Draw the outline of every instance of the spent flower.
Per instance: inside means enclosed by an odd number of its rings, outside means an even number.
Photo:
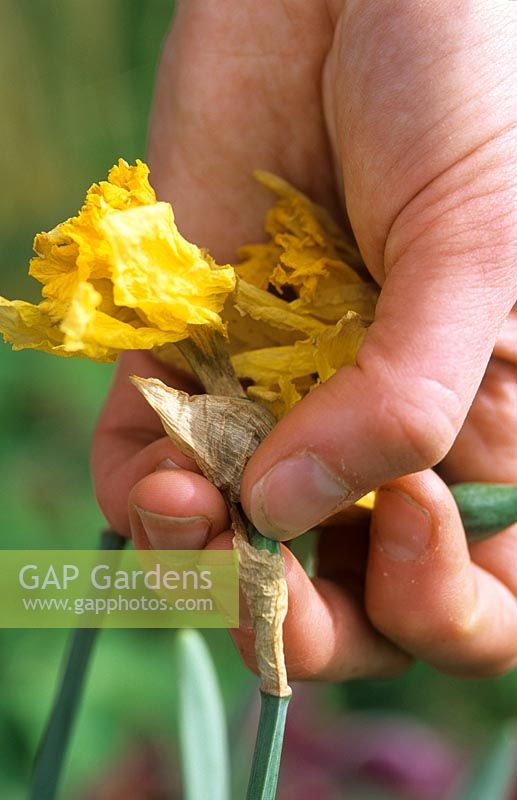
[[[245,382],[248,396],[266,406],[278,419],[310,391],[345,365],[352,364],[374,314],[378,291],[366,272],[357,249],[326,211],[280,178],[265,172],[256,172],[257,179],[277,196],[265,219],[266,241],[240,248],[237,265],[218,266],[207,252],[184,239],[177,229],[170,204],[158,201],[148,179],[149,168],[139,160],[133,167],[121,159],[109,172],[108,179],[92,186],[78,215],[36,236],[29,273],[42,284],[42,300],[38,305],[0,297],[0,332],[17,349],[31,347],[64,356],[79,355],[102,361],[114,361],[120,352],[129,349],[153,349],[168,360],[183,362],[189,340],[212,342],[215,332],[228,333],[227,348],[238,376]],[[181,342],[181,355],[169,345]]]
[[[345,365],[353,363],[373,316],[379,290],[368,276],[357,250],[326,211],[280,178],[260,170],[256,175],[260,182],[277,195],[277,200],[266,216],[265,228],[269,238],[265,243],[248,245],[240,249],[241,262],[235,267],[238,279],[231,307],[224,307],[229,323],[229,344],[234,367],[239,377],[248,383],[248,395],[268,407],[278,419],[306,394]]]
[[[133,167],[121,159],[109,172],[108,179],[92,186],[79,213],[48,232],[37,234],[34,244],[36,255],[31,261],[30,274],[42,284],[42,300],[37,306],[20,300],[11,301],[0,297],[0,331],[16,350],[29,347],[64,356],[79,355],[102,361],[114,361],[120,352],[129,349],[150,349],[188,338],[190,326],[206,326],[225,331],[220,313],[227,296],[234,288],[235,276],[232,266],[218,266],[209,254],[183,238],[176,227],[171,205],[158,201],[148,179],[149,168],[139,160]]]

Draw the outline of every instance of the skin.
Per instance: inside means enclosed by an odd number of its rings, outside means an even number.
[[[513,142],[511,19],[516,13],[515,3],[454,0],[448,2],[272,0],[265,6],[249,0],[191,0],[181,3],[160,65],[149,143],[150,176],[160,198],[171,201],[184,236],[208,248],[221,263],[232,259],[237,245],[263,238],[262,221],[271,198],[249,177],[256,166],[276,172],[328,208],[341,223],[352,227],[369,271],[383,288],[377,314],[355,366],[343,369],[287,415],[249,461],[242,483],[243,508],[252,516],[251,489],[279,459],[309,449],[361,492],[382,485],[370,528],[364,518],[339,513],[326,522],[318,544],[318,576],[310,581],[288,548],[283,546],[289,590],[289,611],[284,630],[289,677],[331,680],[397,674],[416,656],[453,675],[482,676],[503,673],[517,662],[517,526],[469,548],[447,483],[473,480],[517,483],[517,336],[515,254],[515,168],[510,149]],[[231,547],[228,518],[221,495],[166,438],[155,415],[128,382],[128,373],[158,377],[186,391],[200,391],[189,377],[167,370],[146,353],[125,354],[96,430],[92,469],[99,502],[110,524],[141,547],[151,546],[135,506],[180,520],[198,514],[210,520],[209,548]],[[254,669],[253,633],[246,618],[232,635],[246,663]],[[421,543],[416,558],[400,547],[402,533],[409,530]],[[156,469],[168,457],[180,468]]]

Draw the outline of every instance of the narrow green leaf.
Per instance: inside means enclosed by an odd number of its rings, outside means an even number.
[[[230,774],[226,723],[222,698],[211,655],[202,636],[195,630],[179,631],[176,638],[179,694],[179,735],[185,800],[229,800]]]
[[[515,775],[516,753],[515,743],[507,726],[494,733],[488,742],[484,752],[480,754],[478,762],[475,768],[458,800],[509,800],[513,781]]]
[[[50,716],[35,758],[30,795],[31,800],[53,800],[56,796],[83,690],[88,668],[95,643],[99,634],[99,629],[89,629],[83,628],[73,632],[60,684],[53,705]],[[99,550],[119,550],[124,548],[127,540],[114,532],[108,531],[102,534]]]

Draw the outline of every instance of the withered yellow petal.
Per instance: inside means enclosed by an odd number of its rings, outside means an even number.
[[[227,347],[230,354],[237,353],[253,349],[259,349],[281,345],[292,345],[302,335],[298,331],[275,327],[262,321],[254,319],[247,314],[243,316],[237,309],[234,304],[232,295],[230,295],[225,304],[222,315],[224,320],[227,325],[228,337]]]
[[[277,418],[281,417],[302,399],[303,393],[299,391],[295,382],[283,377],[278,380],[277,388],[273,389],[257,384],[249,387],[247,392],[250,399],[255,400],[266,406],[271,413]]]
[[[374,317],[376,303],[379,293],[378,288],[372,283],[352,283],[342,284],[335,280],[329,281],[325,279],[319,284],[312,300],[308,302],[302,299],[297,299],[291,302],[291,308],[299,314],[308,314],[327,323],[335,323],[349,311],[353,311],[359,314],[364,320],[371,322]]]
[[[277,195],[277,201],[266,216],[265,229],[270,238],[266,243],[246,246],[238,252],[243,261],[235,267],[240,280],[234,295],[234,305],[249,321],[249,328],[241,332],[234,313],[229,315],[230,340],[233,340],[232,359],[238,375],[251,384],[247,389],[249,395],[268,405],[278,417],[294,405],[302,397],[345,365],[354,363],[369,324],[373,319],[378,290],[368,274],[355,244],[335,223],[329,213],[280,178],[264,172],[257,172],[256,177]],[[262,324],[259,331],[252,323]],[[233,338],[234,328],[239,335]],[[279,293],[280,299],[271,289]]]
[[[371,491],[356,501],[354,505],[368,510],[373,510],[375,503],[376,491]]]
[[[63,343],[63,335],[58,326],[52,323],[47,313],[42,307],[18,300],[11,301],[0,296],[0,331],[5,341],[12,344],[14,351],[29,348],[41,350],[48,353],[52,352]]]
[[[283,376],[287,376],[291,379],[307,375],[315,371],[314,348],[311,342],[307,341],[297,342],[293,345],[268,348],[240,353],[232,356],[232,362],[238,376],[242,378],[246,378],[267,386],[277,383]]]
[[[311,303],[315,298],[321,284],[328,286],[333,282],[339,285],[368,281],[367,274],[356,246],[332,219],[326,210],[281,179],[266,172],[258,171],[254,174],[265,186],[276,194],[278,199],[266,216],[265,228],[271,239],[263,244],[251,244],[240,249],[238,255],[241,261],[236,268],[237,274],[249,283],[264,290],[271,284],[281,295],[287,289],[304,303]]]
[[[148,176],[150,171],[147,165],[137,158],[136,165],[130,165],[123,159],[119,159],[117,165],[113,166],[109,172],[107,182],[101,182],[101,188],[106,183],[116,186],[126,191],[130,195],[132,205],[148,205],[156,202],[156,196],[154,190],[150,184]]]
[[[274,328],[294,331],[311,335],[324,330],[325,327],[323,323],[306,315],[299,314],[294,311],[289,303],[241,279],[238,279],[233,300],[236,308],[243,314],[249,315],[252,319],[269,324]]]
[[[254,386],[248,387],[248,394],[252,397],[265,400],[275,415],[280,416],[285,413],[305,394],[321,382],[327,380],[342,367],[355,362],[356,355],[366,333],[366,326],[363,320],[353,312],[349,312],[345,317],[333,326],[328,326],[310,338],[296,342],[292,345],[266,348],[238,353],[232,356],[232,362],[238,376],[254,382]]]
[[[83,283],[78,288],[67,314],[60,325],[64,335],[64,347],[67,352],[82,355],[96,360],[113,361],[121,351],[132,349],[148,349],[168,343],[171,339],[171,333],[143,326],[137,327],[98,310],[103,296],[87,283]]]
[[[353,312],[348,312],[346,316],[333,326],[327,328],[313,339],[314,353],[314,361],[320,380],[326,382],[337,370],[346,365],[350,365],[355,362],[357,353],[365,337],[367,328],[363,320]]]
[[[69,352],[86,351],[87,347],[86,340],[97,309],[102,299],[101,295],[88,282],[82,282],[76,289],[60,326],[64,336],[65,349]]]
[[[108,180],[92,185],[87,193],[85,202],[78,215],[59,224],[50,231],[38,234],[34,241],[34,247],[37,257],[31,260],[30,274],[45,285],[45,297],[59,297],[59,286],[51,283],[59,276],[82,268],[81,281],[92,277],[109,277],[109,253],[104,244],[102,234],[99,230],[99,222],[113,212],[155,203],[157,199],[148,179],[149,168],[139,160],[134,167],[122,159],[109,171]]]
[[[78,251],[77,245],[71,240],[63,235],[61,224],[50,231],[37,234],[34,240],[33,248],[38,257],[31,259],[29,274],[45,285],[57,277],[75,270]]]
[[[261,289],[267,289],[272,274],[278,263],[283,250],[272,242],[266,243],[252,244],[241,247],[237,252],[237,257],[239,261],[235,268],[238,276],[249,283]]]
[[[235,275],[232,266],[220,267],[205,253],[182,237],[175,226],[172,209],[168,203],[157,202],[153,205],[111,214],[102,221],[101,227],[112,252],[112,276],[115,304],[139,309],[151,325],[163,330],[185,333],[187,324],[208,324],[223,330],[223,324],[219,315],[228,294],[235,286]]]

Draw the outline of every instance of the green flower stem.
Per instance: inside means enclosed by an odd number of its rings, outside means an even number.
[[[250,543],[256,550],[265,550],[276,555],[281,555],[280,542],[268,538],[259,533],[257,529],[248,520],[246,523],[246,527]],[[242,513],[244,517],[244,512],[242,512]]]
[[[182,340],[175,345],[203,385],[207,393],[231,397],[246,397],[246,394],[234,370],[223,338],[221,334],[204,326],[191,326],[189,338]],[[162,358],[167,359],[167,349],[164,347]]]
[[[261,692],[261,711],[247,796],[247,800],[275,800],[286,719],[287,708],[290,697],[278,697]],[[180,342],[176,345],[202,383],[207,393],[236,397],[247,397],[234,370],[221,335],[216,332],[193,326],[190,338]],[[280,544],[263,536],[248,521],[246,523],[248,537],[251,545],[258,550],[266,550],[273,554],[280,555]],[[240,508],[244,520],[245,516]]]
[[[278,781],[287,712],[290,696],[281,697],[261,692],[261,710],[247,793],[246,800],[274,800]],[[248,522],[247,529],[250,542],[257,550],[265,550],[273,554],[280,555],[280,543],[261,535],[252,524]]]
[[[30,800],[54,800],[56,795],[74,724],[81,698],[86,675],[95,642],[99,633],[99,629],[77,629],[73,632],[61,682],[51,712],[49,719],[36,755],[32,778]],[[102,533],[99,550],[118,550],[123,549],[127,540],[112,531]]]
[[[246,800],[275,800],[288,706],[291,696],[279,697],[261,692],[261,710],[247,793]]]

